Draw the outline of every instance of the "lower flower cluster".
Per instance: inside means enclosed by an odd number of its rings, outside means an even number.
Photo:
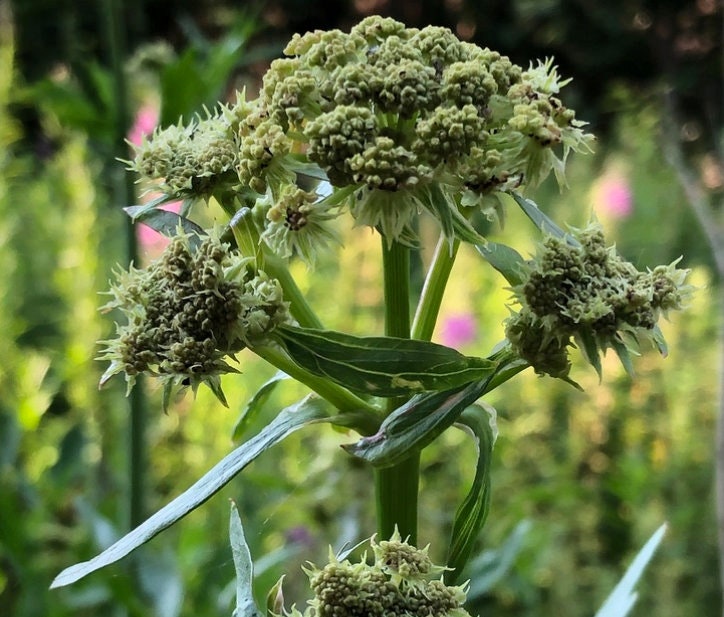
[[[419,549],[401,540],[397,533],[388,541],[383,541],[378,544],[372,539],[374,564],[366,564],[366,556],[358,563],[352,563],[348,560],[340,561],[332,555],[328,564],[321,569],[313,567],[307,571],[315,596],[303,614],[294,607],[288,615],[295,617],[470,617],[462,607],[466,597],[465,586],[448,586],[440,579],[432,578],[446,569],[432,564],[426,549]]]
[[[103,309],[119,308],[126,318],[126,324],[118,326],[118,337],[107,341],[100,358],[112,362],[100,381],[102,385],[115,374],[124,373],[130,390],[138,374],[146,372],[159,376],[169,387],[175,385],[190,386],[195,390],[201,382],[206,382],[223,402],[219,376],[224,373],[238,372],[224,360],[253,341],[264,337],[278,324],[288,319],[287,307],[278,282],[251,268],[248,259],[230,251],[229,246],[212,237],[201,238],[181,233],[174,237],[161,258],[142,270],[133,268],[121,274],[109,293],[114,297]]]

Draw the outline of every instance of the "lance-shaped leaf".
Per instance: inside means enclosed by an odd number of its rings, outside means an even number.
[[[469,407],[460,416],[458,423],[467,429],[475,439],[477,452],[476,471],[470,491],[456,512],[446,566],[452,568],[445,573],[446,583],[450,585],[458,581],[469,558],[476,539],[487,517],[490,503],[490,487],[491,465],[493,446],[497,436],[496,416],[495,409],[476,404]]]
[[[244,534],[242,523],[235,503],[232,500],[230,519],[230,540],[236,576],[236,607],[231,617],[262,617],[262,613],[258,609],[254,601],[253,592],[253,565],[251,555]]]
[[[558,238],[563,239],[569,244],[573,246],[579,246],[580,244],[572,235],[565,232],[532,201],[516,193],[510,193],[510,195],[522,210],[538,228],[543,233],[552,235]]]
[[[331,422],[335,420],[332,414],[334,409],[330,404],[314,395],[310,395],[293,405],[282,410],[275,419],[254,437],[237,448],[224,458],[192,486],[140,525],[91,560],[74,565],[62,571],[51,584],[51,589],[71,584],[97,570],[121,559],[182,518],[214,495],[258,456],[303,426],[324,421]]]
[[[484,237],[480,235],[460,211],[455,203],[445,194],[437,183],[432,183],[424,196],[424,204],[436,218],[440,224],[444,236],[451,242],[456,238],[465,242],[484,245],[486,241]]]
[[[525,260],[515,249],[506,245],[490,241],[484,244],[476,244],[475,248],[486,261],[501,274],[513,286],[522,284]]]
[[[238,441],[253,421],[261,411],[271,395],[279,384],[290,377],[282,371],[278,371],[273,377],[260,386],[245,406],[241,413],[233,430],[232,437],[233,441]]]
[[[527,367],[526,363],[522,362],[508,350],[499,353],[500,360],[492,374],[485,379],[451,390],[415,396],[388,416],[382,424],[378,432],[355,443],[343,446],[348,452],[373,464],[378,467],[385,467],[394,465],[428,445],[457,420],[464,410],[498,385]]]
[[[198,225],[189,219],[169,211],[156,208],[150,209],[145,205],[141,206],[131,206],[123,209],[135,222],[139,222],[168,237],[172,236],[176,234],[179,226],[186,232],[196,234],[191,238],[190,242],[198,242],[196,235],[201,236],[206,235],[206,232]]]
[[[327,378],[351,390],[381,397],[391,397],[426,391],[445,390],[483,379],[492,374],[497,366],[495,362],[482,358],[465,356],[453,349],[427,341],[389,337],[358,337],[333,331],[309,329],[284,326],[274,332],[295,363],[314,374]]]
[[[638,553],[622,578],[594,617],[624,617],[629,614],[637,599],[638,595],[635,588],[639,580],[662,540],[666,531],[666,524],[662,524],[654,533]]]

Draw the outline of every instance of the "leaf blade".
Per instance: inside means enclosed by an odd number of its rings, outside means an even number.
[[[453,349],[427,341],[389,337],[359,337],[328,330],[318,330],[285,326],[277,329],[276,333],[292,359],[299,365],[316,375],[327,378],[351,390],[376,396],[390,397],[422,392],[447,390],[488,377],[496,368],[496,362],[483,358],[465,356]]]
[[[255,603],[253,593],[253,564],[249,548],[244,535],[243,526],[236,505],[232,499],[230,518],[229,533],[236,578],[236,607],[233,613],[233,617],[262,617]]]
[[[309,424],[331,420],[332,406],[316,396],[309,395],[297,403],[282,410],[275,419],[254,437],[237,448],[225,457],[188,489],[154,514],[147,520],[89,561],[79,563],[64,569],[52,582],[50,588],[56,588],[68,585],[103,567],[114,563],[148,541],[209,499],[258,456],[293,432]]]
[[[531,200],[515,192],[508,193],[522,210],[541,232],[545,233],[564,240],[569,244],[573,246],[580,246],[580,244],[572,235],[567,233],[562,229],[549,217]]]
[[[464,410],[457,422],[469,429],[476,442],[476,447],[478,452],[475,475],[470,490],[456,512],[455,516],[446,565],[451,569],[445,573],[446,584],[453,584],[459,579],[472,551],[476,539],[487,518],[490,505],[491,485],[491,461],[493,448],[497,435],[495,424],[495,409],[475,404]]]
[[[524,280],[522,275],[525,262],[524,258],[514,249],[504,244],[489,241],[485,244],[476,244],[475,247],[479,254],[513,286],[522,284]]]
[[[175,235],[179,226],[187,233],[191,233],[201,237],[207,233],[198,225],[189,219],[173,212],[156,208],[148,209],[147,205],[140,206],[130,206],[123,209],[132,218],[134,222],[139,222],[168,237]]]
[[[403,460],[412,452],[421,450],[455,422],[463,411],[487,393],[528,366],[512,353],[502,352],[497,368],[488,378],[446,391],[417,395],[389,415],[375,434],[343,446],[346,451],[378,467],[391,466]]]

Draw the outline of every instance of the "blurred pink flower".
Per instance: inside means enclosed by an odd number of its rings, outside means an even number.
[[[127,138],[129,142],[135,145],[140,145],[145,135],[150,135],[157,125],[159,118],[158,110],[154,105],[146,104],[137,111],[133,124],[129,131]],[[145,258],[153,258],[160,254],[168,243],[169,239],[146,225],[139,223],[136,227],[137,240]],[[172,202],[159,208],[178,213],[182,202]],[[146,194],[145,199],[152,199],[157,196],[153,194]]]
[[[157,108],[152,105],[143,105],[137,112],[132,126],[129,130],[127,138],[129,142],[135,145],[141,145],[144,136],[151,134],[157,125],[159,118],[159,114]]]
[[[627,218],[632,213],[633,205],[632,192],[628,180],[623,174],[615,173],[608,174],[600,179],[596,192],[595,199],[596,208],[602,214],[617,219]]]
[[[137,223],[135,227],[136,229],[136,235],[139,246],[146,257],[151,259],[157,257],[165,248],[169,242],[168,238],[142,223]],[[157,208],[164,210],[179,213],[182,202],[178,201],[166,204]],[[152,199],[155,195],[149,195]]]
[[[477,332],[477,326],[476,321],[473,315],[465,313],[459,314],[451,314],[444,318],[441,329],[441,340],[444,345],[455,348],[463,346],[475,340]]]

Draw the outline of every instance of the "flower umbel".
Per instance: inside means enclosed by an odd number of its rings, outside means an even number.
[[[648,339],[661,346],[662,342],[656,324],[660,316],[683,307],[692,289],[685,281],[688,271],[675,268],[677,262],[643,272],[622,258],[613,247],[607,247],[600,225],[594,224],[564,239],[551,236],[545,239],[536,257],[529,263],[524,282],[514,288],[515,298],[522,308],[506,321],[506,335],[521,356],[540,373],[565,378],[570,370],[568,348],[575,342],[590,363],[600,372],[600,354],[608,348],[613,348],[630,371],[628,352],[635,351],[642,340]]]
[[[205,382],[221,401],[225,401],[220,385],[220,374],[238,371],[225,362],[225,358],[269,334],[276,325],[288,319],[287,307],[277,281],[253,270],[249,259],[230,251],[229,246],[210,236],[202,239],[197,236],[179,233],[173,239],[161,257],[143,270],[132,268],[119,274],[118,281],[111,289],[112,300],[103,307],[106,311],[117,308],[125,315],[126,324],[117,326],[117,338],[101,342],[106,346],[99,358],[112,362],[101,379],[101,386],[115,374],[124,373],[130,391],[139,373],[147,372],[158,376],[165,383],[167,396],[174,385],[189,386],[195,391],[200,383]]]
[[[538,184],[553,171],[563,184],[565,161],[570,151],[589,151],[592,138],[558,96],[564,84],[551,60],[525,70],[497,52],[460,41],[449,29],[439,27],[409,28],[393,19],[374,16],[365,19],[347,33],[336,30],[295,35],[284,51],[286,57],[275,60],[265,75],[259,97],[248,102],[241,92],[235,104],[223,106],[208,118],[160,129],[138,146],[131,168],[166,195],[191,201],[215,197],[229,213],[239,206],[233,198],[241,196],[247,206],[259,198],[268,199],[272,215],[258,233],[287,256],[297,252],[310,262],[313,254],[303,235],[286,234],[278,225],[285,208],[278,204],[296,190],[309,191],[312,181],[327,180],[339,197],[335,216],[348,211],[359,225],[375,227],[388,241],[416,245],[415,218],[425,210],[438,219],[449,240],[466,237],[459,227],[473,230],[463,221],[455,232],[449,220],[467,221],[471,205],[489,211],[492,193]]]

